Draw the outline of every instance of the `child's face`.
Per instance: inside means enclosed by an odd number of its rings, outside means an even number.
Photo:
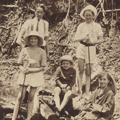
[[[86,10],[84,14],[85,20],[88,24],[89,23],[93,21],[94,17],[93,13],[91,12],[93,11],[87,10]]]
[[[30,45],[33,46],[37,46],[38,44],[38,38],[35,36],[31,36],[30,39]]]
[[[107,87],[109,82],[106,76],[104,76],[100,79],[99,80],[99,84],[101,88],[103,88]]]
[[[43,8],[39,7],[38,7],[36,11],[36,17],[39,19],[43,18],[44,14],[44,12]]]
[[[68,61],[62,61],[61,66],[66,70],[70,68],[72,66],[70,62]]]

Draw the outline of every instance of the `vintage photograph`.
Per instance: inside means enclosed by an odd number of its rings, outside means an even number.
[[[120,120],[120,0],[0,0],[0,120]]]

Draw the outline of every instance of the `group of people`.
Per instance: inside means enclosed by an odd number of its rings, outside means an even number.
[[[108,74],[104,72],[102,74],[98,75],[99,84],[98,88],[93,92],[95,93],[90,94],[90,88],[91,80],[90,75],[91,77],[91,71],[94,60],[96,56],[96,50],[95,45],[100,43],[103,42],[103,34],[101,26],[97,23],[94,20],[97,15],[97,11],[95,7],[91,5],[88,5],[81,11],[80,16],[86,21],[84,22],[79,24],[75,36],[74,41],[79,43],[79,45],[77,49],[76,57],[78,58],[79,78],[78,83],[78,92],[81,97],[82,93],[82,82],[84,70],[85,67],[86,81],[86,90],[85,95],[84,95],[87,100],[87,106],[83,110],[87,109],[87,114],[85,115],[85,119],[90,119],[90,114],[95,116],[90,120],[93,120],[93,118],[97,119],[106,120],[110,120],[111,117],[114,111],[114,95],[116,94],[116,90],[115,83],[111,76]],[[42,19],[44,15],[45,11],[43,6],[36,7],[35,18],[26,21],[22,27],[22,28],[18,37],[17,43],[21,44],[21,39],[23,35],[25,36],[24,41],[24,42],[27,47],[24,47],[21,52],[19,56],[18,61],[20,72],[19,78],[18,79],[18,83],[20,87],[19,89],[19,93],[15,106],[13,115],[12,120],[16,120],[18,113],[19,107],[25,96],[26,90],[29,85],[30,89],[28,99],[28,103],[27,120],[31,120],[30,119],[32,115],[33,105],[34,96],[37,89],[39,87],[44,85],[44,77],[43,72],[46,66],[46,53],[48,54],[48,50],[47,52],[45,52],[46,48],[45,49],[47,38],[48,40],[48,29],[49,25],[46,21]],[[56,113],[59,114],[63,109],[66,105],[71,97],[72,93],[72,88],[75,83],[76,79],[76,71],[74,68],[74,62],[71,55],[65,55],[60,58],[59,62],[59,66],[56,71],[55,74],[55,79],[54,79],[56,83],[54,91],[54,99],[56,107]],[[60,96],[62,92],[64,96],[62,103],[60,100]],[[79,120],[79,115],[78,118]]]

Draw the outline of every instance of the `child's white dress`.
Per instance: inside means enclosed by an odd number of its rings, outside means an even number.
[[[29,47],[25,48],[23,48],[20,54],[18,61],[19,64],[23,64],[23,66],[31,68],[37,68],[46,66],[46,55],[44,50],[40,48],[38,48],[35,50],[31,50],[31,48]],[[26,74],[26,75],[21,71],[20,70],[20,74],[18,78],[18,83],[19,85],[23,85],[24,80],[25,78],[25,82],[24,85],[26,86],[30,86],[34,87],[43,86],[44,84],[44,80],[43,73],[42,71],[34,73]]]

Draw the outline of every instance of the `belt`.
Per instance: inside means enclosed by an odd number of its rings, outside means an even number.
[[[82,41],[80,41],[80,43],[86,46],[95,46],[95,44],[89,44]]]

